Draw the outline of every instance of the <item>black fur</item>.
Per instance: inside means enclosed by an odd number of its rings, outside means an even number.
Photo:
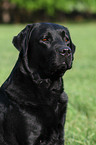
[[[13,42],[14,46],[20,51],[19,57],[15,66],[12,72],[0,89],[0,145],[64,145],[64,127],[66,116],[66,112],[68,99],[63,87],[63,81],[62,77],[65,72],[72,67],[73,55],[75,51],[75,47],[71,40],[68,29],[60,25],[49,23],[37,23],[35,24],[27,25],[26,28],[21,31],[18,35],[14,37]]]

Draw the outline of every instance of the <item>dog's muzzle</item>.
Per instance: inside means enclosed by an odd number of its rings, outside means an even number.
[[[70,47],[65,47],[63,48],[59,48],[59,53],[63,56],[67,56],[71,55],[71,51]]]
[[[59,49],[59,54],[62,56],[63,64],[64,65],[68,68],[66,69],[70,69],[72,66],[72,52],[70,48],[71,47],[62,47],[60,48]]]

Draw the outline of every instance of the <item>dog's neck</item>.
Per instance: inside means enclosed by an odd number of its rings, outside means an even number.
[[[38,102],[42,103],[42,100],[46,102],[48,102],[48,99],[50,100],[52,95],[54,96],[54,99],[56,99],[60,96],[63,91],[63,86],[62,88],[63,81],[61,77],[53,81],[53,80],[46,78],[48,79],[42,79],[39,74],[35,71],[33,69],[33,73],[31,70],[31,74],[25,71],[24,67],[20,67],[23,65],[20,65],[20,61],[18,61],[13,70],[11,74],[7,80],[6,81],[1,88],[8,94],[9,98],[17,101],[22,104],[23,103],[24,105],[24,100],[28,105],[28,102],[33,102],[31,103],[35,104],[34,99],[35,101],[34,95],[36,98],[36,91],[39,92],[39,95],[37,95]],[[31,97],[30,95],[31,93]],[[47,97],[51,97],[49,98]]]

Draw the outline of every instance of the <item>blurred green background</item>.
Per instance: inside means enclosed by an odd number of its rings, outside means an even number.
[[[96,145],[96,0],[38,0],[9,0],[11,1],[6,0],[2,0],[0,3],[0,61],[0,85],[3,83],[10,73],[18,57],[19,52],[15,49],[12,43],[13,36],[18,34],[26,25],[28,23],[46,21],[50,22],[54,22],[65,26],[69,29],[73,42],[76,46],[76,50],[75,57],[72,69],[66,72],[64,76],[64,84],[65,90],[69,97],[68,109],[67,114],[67,119],[65,129],[65,145]]]
[[[45,21],[62,21],[60,22],[67,20],[71,21],[75,20],[75,21],[90,20],[96,19],[96,0],[0,0],[0,22],[5,23],[24,23],[28,22]]]

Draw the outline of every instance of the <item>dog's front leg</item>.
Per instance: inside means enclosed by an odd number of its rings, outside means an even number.
[[[59,117],[58,115],[59,120],[58,124],[59,138],[59,143],[60,145],[64,145],[64,127],[66,119],[66,115],[67,107],[68,97],[66,93],[64,92],[63,92],[60,97],[58,111]]]

